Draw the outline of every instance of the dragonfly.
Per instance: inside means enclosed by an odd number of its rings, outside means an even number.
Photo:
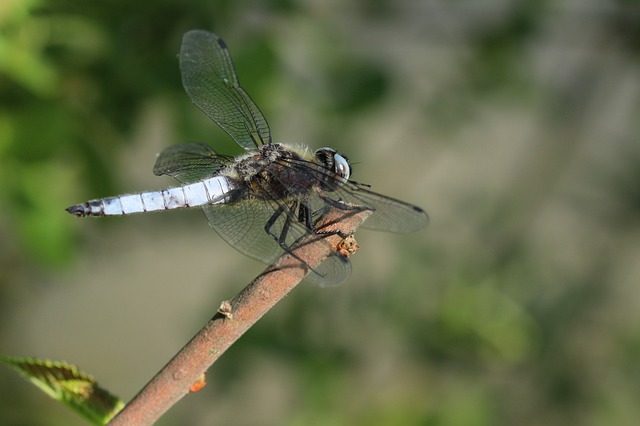
[[[404,233],[414,232],[424,227],[430,218],[422,208],[372,191],[369,185],[350,180],[352,169],[348,157],[327,146],[313,151],[306,147],[273,142],[269,125],[263,114],[240,84],[226,43],[216,34],[202,30],[191,30],[183,36],[179,58],[183,86],[193,103],[224,130],[246,152],[236,157],[219,154],[206,143],[187,143],[170,146],[158,155],[153,169],[154,175],[174,177],[181,185],[169,189],[114,196],[91,200],[65,209],[71,214],[82,217],[124,215],[192,207],[202,207],[210,225],[222,239],[244,254],[270,265],[285,253],[293,254],[303,237],[313,235],[328,244],[322,236],[337,234],[339,230],[330,232],[319,230],[318,223],[330,208],[346,211],[367,210],[371,213],[362,226],[366,229]],[[342,250],[330,250],[330,255],[317,267],[309,268],[308,280],[324,285],[334,285],[343,282],[351,274],[351,264]]]

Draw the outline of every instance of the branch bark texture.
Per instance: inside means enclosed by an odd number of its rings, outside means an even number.
[[[113,426],[128,425],[126,426],[150,425],[159,419],[168,409],[189,392],[189,389],[230,346],[291,290],[300,283],[309,271],[307,266],[289,254],[285,254],[274,265],[270,266],[230,301],[224,302],[219,311],[180,351],[129,403],[109,424]],[[317,236],[309,235],[295,251],[295,254],[313,268],[317,267],[343,239],[338,235],[332,235],[319,240]],[[324,231],[339,230],[347,234],[353,233],[371,213],[370,211],[344,210],[332,209],[323,219],[318,227]]]

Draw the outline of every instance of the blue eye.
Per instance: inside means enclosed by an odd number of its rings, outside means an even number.
[[[335,164],[334,163],[335,172],[343,178],[348,180],[350,176],[350,166],[347,159],[341,155],[335,152],[334,156],[334,160]]]

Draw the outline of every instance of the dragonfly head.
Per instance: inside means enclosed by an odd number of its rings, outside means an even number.
[[[331,148],[326,147],[315,150],[315,156],[318,163],[328,172],[324,178],[325,189],[330,190],[334,190],[336,189],[349,179],[351,172],[351,167],[347,157],[340,154]]]

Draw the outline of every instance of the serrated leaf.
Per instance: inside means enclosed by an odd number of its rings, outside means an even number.
[[[74,365],[64,362],[52,361],[26,357],[19,358],[0,356],[1,360],[15,369],[48,395],[70,407],[95,424],[104,425],[124,407],[124,403],[117,398],[98,386],[93,377],[81,371]]]

